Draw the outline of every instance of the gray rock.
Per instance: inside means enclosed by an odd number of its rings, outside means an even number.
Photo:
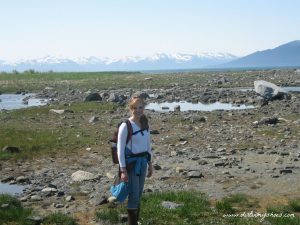
[[[133,97],[134,96],[135,97],[139,97],[145,99],[150,98],[148,94],[144,92],[138,91],[139,92],[135,92],[132,96]]]
[[[30,197],[30,200],[33,201],[42,201],[42,197],[38,195],[34,195]]]
[[[28,180],[28,178],[24,176],[20,176],[16,178],[16,182],[19,183],[27,182]]]
[[[57,208],[63,208],[64,206],[64,204],[58,203],[54,204],[54,207]]]
[[[281,171],[280,169],[280,174],[283,174],[292,173],[292,170],[290,169],[282,169]]]
[[[178,204],[173,202],[167,201],[163,201],[161,204],[163,208],[170,209],[174,209],[184,206],[182,204]]]
[[[72,196],[68,196],[65,198],[66,202],[70,202],[76,199]]]
[[[285,95],[287,95],[287,92],[281,88],[274,84],[266,81],[260,80],[256,80],[258,81],[254,81],[254,84],[255,92],[261,96],[267,99],[279,99],[283,97]]]
[[[109,102],[119,102],[120,100],[119,96],[117,94],[113,93],[111,93],[108,99]]]
[[[123,223],[127,222],[128,220],[128,215],[126,214],[120,214],[119,217],[120,222]]]
[[[20,151],[21,150],[17,147],[11,146],[5,146],[2,150],[3,152],[14,153],[19,153]]]
[[[110,201],[107,199],[108,198],[99,194],[96,194],[94,197],[89,200],[89,203],[92,205],[97,206],[105,204],[109,202]],[[109,200],[111,201],[113,200],[111,199]]]
[[[197,163],[200,165],[205,165],[209,163],[205,160],[201,160]]]
[[[89,123],[95,123],[95,122],[99,121],[99,117],[95,116],[92,116],[89,121]]]
[[[14,177],[10,176],[9,176],[7,177],[6,177],[2,179],[1,178],[1,182],[6,183],[14,180]]]
[[[178,105],[174,107],[174,111],[176,112],[180,112],[181,108],[180,105]]]
[[[202,173],[199,171],[191,171],[187,173],[187,177],[190,178],[203,178],[204,177]]]
[[[86,102],[93,101],[102,101],[102,97],[97,93],[92,93],[87,96],[86,97],[84,101],[88,101]]]
[[[79,170],[79,171],[74,172],[71,176],[72,180],[72,181],[79,182],[90,180],[94,180],[98,179],[99,176],[93,174],[88,172]]]
[[[30,216],[32,217],[28,217],[27,219],[30,223],[31,224],[38,225],[42,223],[43,217],[39,216]]]
[[[60,110],[50,109],[49,111],[50,113],[59,114],[70,113],[74,113],[74,111],[69,109],[64,109]]]

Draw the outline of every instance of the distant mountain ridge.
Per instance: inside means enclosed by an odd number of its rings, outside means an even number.
[[[60,58],[53,56],[48,56],[41,58],[29,60],[20,60],[12,62],[0,60],[0,71],[9,71],[16,70],[21,72],[26,70],[33,69],[37,71],[103,71],[146,70],[182,69],[201,68],[228,62],[238,58],[230,53],[219,53],[185,54],[181,53],[171,54],[160,53],[148,57],[132,56],[131,57],[115,58],[103,57],[105,58],[89,57],[67,58]]]
[[[296,40],[279,46],[275,48],[262,51],[258,51],[246,56],[224,64],[223,65],[219,65],[216,67],[229,68],[233,68],[266,67],[285,67],[300,66],[300,40]]]
[[[10,71],[16,70],[20,72],[31,69],[38,71],[64,71],[68,72],[89,71],[134,71],[157,70],[183,70],[196,69],[243,68],[276,67],[293,67],[300,66],[300,40],[296,40],[279,46],[273,49],[269,49],[262,51],[258,51],[244,57],[239,58],[229,53],[210,53],[186,54],[180,53],[172,54],[160,53],[147,57],[133,56],[118,58],[103,57],[103,58],[91,57],[61,58],[53,56],[48,56],[41,58],[29,60],[20,60],[11,62],[0,59],[0,72],[3,71],[9,72]]]

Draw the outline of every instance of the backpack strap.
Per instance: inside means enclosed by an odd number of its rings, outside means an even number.
[[[127,126],[128,136],[127,134],[126,144],[129,144],[127,143],[131,140],[133,133],[133,129],[131,124],[129,120],[127,119],[125,122]]]
[[[145,127],[147,128],[141,129],[132,133],[132,135],[134,135],[140,132],[143,134],[141,135],[144,135],[143,132],[144,131],[146,130],[149,131],[149,127]]]

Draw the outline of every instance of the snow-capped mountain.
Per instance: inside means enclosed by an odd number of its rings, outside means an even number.
[[[92,56],[88,57],[61,58],[53,56],[48,56],[40,58],[28,60],[8,61],[0,60],[0,71],[9,71],[16,70],[20,72],[31,69],[38,71],[92,71],[130,71],[155,70],[178,69],[193,69],[209,67],[211,66],[229,62],[238,58],[230,53],[206,53],[188,54],[178,53],[174,54],[158,53],[149,57],[131,56],[119,58],[111,58],[107,57],[99,58]]]

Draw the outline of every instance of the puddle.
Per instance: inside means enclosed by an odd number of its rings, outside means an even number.
[[[288,92],[300,92],[300,87],[284,87],[282,88]]]
[[[225,110],[235,110],[250,109],[255,108],[254,106],[241,104],[242,105],[232,105],[232,104],[216,102],[211,104],[194,103],[190,103],[185,101],[180,101],[182,102],[174,102],[168,103],[170,102],[156,103],[151,103],[146,106],[146,109],[150,110],[154,110],[160,112],[165,112],[174,111],[174,108],[179,105],[180,107],[180,111],[190,111],[188,110],[197,111],[204,111]]]
[[[300,87],[296,86],[294,87],[280,87],[287,92],[300,92]],[[249,92],[254,91],[254,88],[240,88],[242,89],[238,89],[238,91],[245,92]]]
[[[25,186],[17,185],[12,185],[4,183],[1,183],[0,181],[0,194],[7,194],[14,195],[21,194],[25,188]]]
[[[34,98],[34,94],[24,94],[26,95],[18,94],[1,94],[0,97],[0,110],[3,109],[9,110],[16,109],[25,108],[35,106],[39,106],[47,104],[47,100],[45,99]],[[30,97],[28,100],[24,101],[22,100],[26,98],[27,98]]]

